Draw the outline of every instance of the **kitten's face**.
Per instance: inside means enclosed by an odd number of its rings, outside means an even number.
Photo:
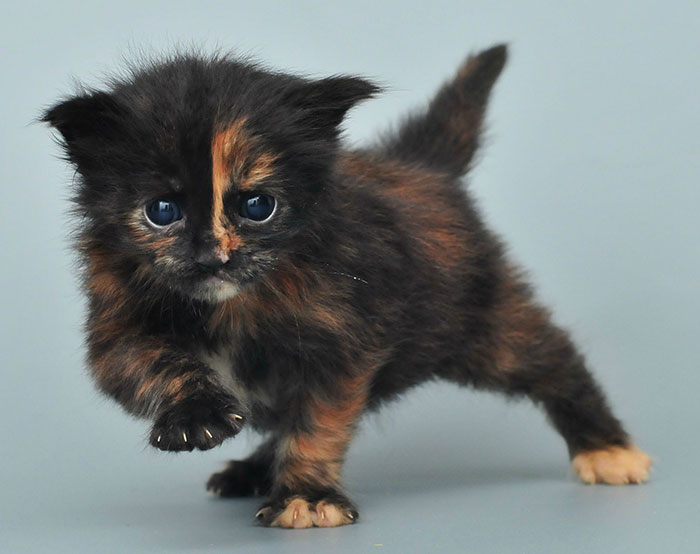
[[[279,259],[287,256],[297,234],[305,228],[311,215],[302,205],[321,193],[317,185],[300,181],[299,176],[285,166],[284,156],[265,141],[264,137],[248,126],[245,116],[229,121],[213,124],[210,131],[197,138],[199,145],[187,144],[173,152],[172,145],[185,142],[188,137],[162,135],[140,168],[133,169],[138,185],[124,183],[119,187],[123,198],[114,202],[125,246],[140,263],[140,271],[161,287],[174,287],[180,293],[202,300],[215,302],[230,298],[274,268]]]
[[[195,299],[217,302],[230,298],[271,272],[290,255],[303,253],[332,194],[331,175],[339,123],[351,104],[376,92],[376,87],[360,79],[339,77],[316,82],[268,73],[227,59],[204,60],[184,57],[136,72],[131,80],[115,84],[109,93],[95,92],[70,99],[49,110],[44,118],[61,132],[67,154],[82,176],[76,201],[87,222],[81,238],[132,268],[134,281],[148,290],[173,291]]]
[[[202,300],[219,301],[235,295],[246,285],[256,280],[273,267],[300,226],[290,217],[299,210],[298,203],[289,189],[289,180],[282,167],[273,167],[279,157],[270,151],[242,156],[255,141],[243,131],[242,121],[237,121],[225,129],[214,131],[211,148],[212,171],[193,171],[159,172],[153,175],[149,184],[133,192],[123,220],[133,245],[140,253],[152,279],[164,286],[173,286],[181,292]]]

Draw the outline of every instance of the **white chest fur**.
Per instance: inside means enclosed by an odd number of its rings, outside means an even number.
[[[229,351],[218,351],[216,352],[201,352],[198,357],[211,368],[216,374],[220,382],[247,410],[251,410],[255,404],[269,407],[273,404],[269,391],[248,388],[241,380],[237,378],[232,355]]]

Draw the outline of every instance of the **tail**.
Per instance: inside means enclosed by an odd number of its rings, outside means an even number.
[[[483,118],[491,89],[506,63],[507,49],[506,45],[497,45],[474,56],[470,56],[459,69],[455,78],[443,86],[425,111],[409,116],[394,135],[385,140],[382,151],[389,155],[413,163],[421,163],[457,178],[468,171],[473,156],[479,145]]]

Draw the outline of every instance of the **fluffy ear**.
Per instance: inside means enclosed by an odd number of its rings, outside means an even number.
[[[109,94],[102,92],[94,92],[86,94],[75,96],[52,107],[43,114],[41,121],[45,122],[59,131],[65,142],[66,147],[70,150],[75,144],[83,139],[107,138],[115,133],[118,119],[121,114],[121,109]]]
[[[336,135],[338,126],[342,121],[347,111],[358,102],[373,96],[381,91],[380,87],[365,79],[352,76],[335,76],[320,80],[307,82],[294,88],[285,99],[297,111],[300,121],[308,128]]]

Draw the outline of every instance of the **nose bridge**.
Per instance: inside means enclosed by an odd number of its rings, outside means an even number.
[[[211,243],[215,249],[227,254],[243,245],[243,241],[234,226],[226,216],[222,208],[218,213],[213,209],[211,227]]]
[[[234,226],[226,219],[220,224],[209,216],[200,227],[194,238],[194,247],[196,256],[205,256],[230,257],[231,252],[239,247],[243,243],[238,235]]]

